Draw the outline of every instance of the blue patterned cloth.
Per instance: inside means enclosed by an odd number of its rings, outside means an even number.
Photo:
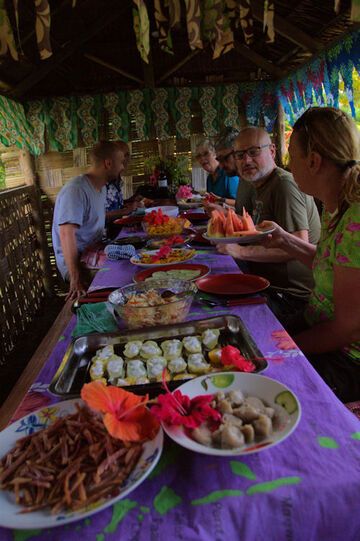
[[[117,210],[123,208],[123,198],[122,187],[123,183],[121,179],[120,179],[109,182],[106,186],[106,192],[107,190],[106,197],[106,212]]]
[[[108,260],[114,260],[129,259],[135,255],[136,255],[136,251],[134,245],[129,245],[121,246],[114,244],[110,244],[105,247],[104,251],[107,256]]]

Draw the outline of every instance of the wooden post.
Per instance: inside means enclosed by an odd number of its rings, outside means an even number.
[[[45,290],[48,295],[53,295],[53,281],[51,268],[49,251],[44,224],[44,218],[41,200],[41,192],[37,180],[37,176],[35,170],[33,157],[31,155],[27,150],[21,150],[19,153],[19,161],[20,167],[23,173],[26,185],[34,187],[33,196],[31,197],[32,213],[35,225],[36,236],[40,247],[40,258],[43,275],[43,282]]]
[[[279,100],[277,106],[277,115],[275,123],[273,136],[274,142],[276,146],[276,162],[278,166],[283,167],[284,163],[284,158],[286,153],[285,138],[285,115],[284,110]]]

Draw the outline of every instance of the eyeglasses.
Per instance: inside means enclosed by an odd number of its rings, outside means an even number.
[[[216,160],[219,162],[223,162],[227,161],[230,157],[234,155],[234,151],[233,150],[228,153],[228,154],[221,156],[216,156]]]
[[[209,150],[205,150],[207,151],[199,152],[195,155],[196,159],[200,159],[201,158],[206,157],[210,154]]]
[[[263,148],[269,147],[273,144],[271,143],[259,146],[254,146],[247,149],[241,150],[236,150],[234,151],[234,155],[236,160],[241,160],[247,155],[252,158],[256,157],[256,156],[260,155],[261,152]]]

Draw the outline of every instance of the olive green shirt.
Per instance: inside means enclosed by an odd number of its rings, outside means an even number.
[[[253,218],[258,223],[264,220],[270,220],[275,222],[285,230],[291,233],[302,230],[308,230],[310,243],[317,244],[320,236],[320,219],[314,198],[301,192],[295,182],[291,173],[277,167],[263,185],[255,186],[256,192],[255,208],[253,214]],[[290,293],[303,297],[308,297],[314,285],[312,271],[298,260],[291,260],[283,263],[266,263],[248,262],[251,272],[265,277],[274,286],[288,289]]]

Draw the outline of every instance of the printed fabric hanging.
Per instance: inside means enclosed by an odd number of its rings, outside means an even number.
[[[151,102],[151,107],[154,114],[154,122],[156,137],[160,140],[168,139],[171,135],[169,127],[168,99],[167,89],[163,88],[157,88],[153,90],[154,98]]]
[[[212,8],[216,15],[214,23],[215,39],[215,44],[214,48],[213,59],[217,59],[218,57],[234,48],[234,36],[230,26],[230,21],[228,16],[226,12],[224,12],[223,0],[214,0]]]
[[[150,41],[150,27],[148,14],[146,5],[144,0],[133,0],[136,7],[133,10],[133,24],[136,40],[137,48],[140,54],[142,59],[145,63],[149,63]]]
[[[37,41],[40,57],[43,61],[52,55],[52,51],[50,39],[50,21],[51,23],[50,10],[48,0],[35,0],[36,20],[36,33]]]
[[[189,45],[192,50],[199,49],[203,49],[203,45],[201,37],[201,21],[200,0],[184,0],[186,8],[186,16],[188,37]]]
[[[168,18],[165,14],[163,8],[161,4],[161,0],[154,0],[154,14],[157,30],[159,35],[158,37],[160,48],[165,51],[169,53],[173,54],[172,45],[172,40],[170,30],[170,22]]]
[[[100,113],[100,106],[101,104],[99,96],[84,95],[78,100],[77,115],[79,119],[78,124],[84,146],[93,146],[99,139]]]
[[[78,139],[77,132],[78,128],[77,119],[77,110],[78,104],[75,97],[58,97],[60,98],[48,99],[46,101],[46,125],[49,143],[49,150],[52,150],[62,152],[68,150],[72,150],[78,146]]]
[[[0,141],[6,146],[10,146],[15,145],[19,148],[27,148],[32,154],[36,155],[40,154],[40,149],[35,142],[31,125],[26,117],[23,105],[19,103],[0,95]]]
[[[264,5],[264,11],[263,30],[266,35],[266,43],[272,43],[275,41],[274,18],[274,0],[265,0]]]
[[[248,45],[252,44],[254,39],[253,20],[251,8],[251,4],[250,0],[240,0],[239,11],[240,24],[244,34],[245,43]]]
[[[15,43],[12,29],[8,15],[6,9],[5,0],[0,0],[0,56],[6,55],[8,51],[14,60],[18,60],[18,54]]]
[[[128,92],[111,92],[103,95],[102,97],[103,107],[107,113],[108,127],[108,136],[110,140],[123,140],[128,142],[129,136],[129,129],[130,121],[129,114],[127,110],[128,96]]]

